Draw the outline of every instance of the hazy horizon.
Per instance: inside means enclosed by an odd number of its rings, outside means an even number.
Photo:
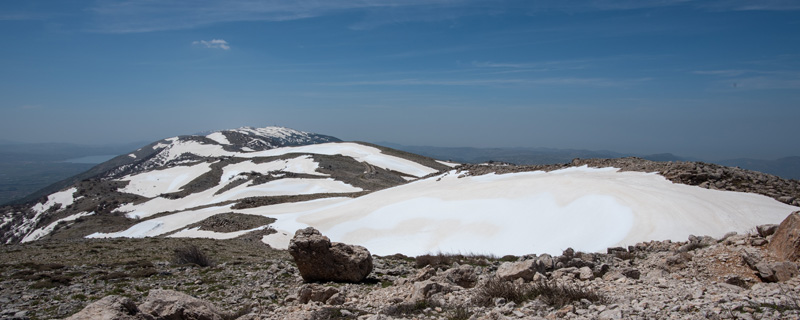
[[[36,2],[12,0],[0,2],[0,37],[6,46],[0,54],[0,139],[8,141],[73,143],[95,145],[151,141],[203,131],[276,125],[338,137],[343,140],[384,141],[410,146],[467,147],[511,147],[601,150],[640,154],[666,153],[711,160],[739,158],[770,159],[800,155],[796,129],[800,108],[800,5],[782,1],[603,1],[364,0],[296,1],[139,1],[127,0],[47,1]]]

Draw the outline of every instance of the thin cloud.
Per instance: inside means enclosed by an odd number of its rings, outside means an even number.
[[[195,41],[191,44],[202,46],[206,48],[212,48],[216,49],[229,50],[230,48],[228,42],[222,39],[213,39],[209,41],[204,40],[196,41]]]
[[[725,87],[729,86],[739,89],[750,89],[754,90],[765,89],[796,89],[800,88],[800,71],[796,70],[765,70],[743,69],[725,69],[721,70],[701,70],[691,72],[694,74],[718,78],[719,80],[715,81],[716,85]]]
[[[477,79],[455,80],[451,79],[437,80],[409,79],[375,80],[358,81],[325,83],[325,85],[340,86],[414,86],[418,85],[457,86],[488,86],[511,85],[528,85],[551,86],[581,86],[604,87],[618,87],[627,86],[651,80],[651,78],[632,79],[620,80],[601,78],[558,77],[560,78],[517,79]]]
[[[103,0],[89,10],[94,16],[95,20],[93,30],[97,32],[110,33],[131,33],[194,28],[222,22],[249,21],[288,21],[341,13],[353,10],[374,10],[382,8],[397,9],[420,6],[427,7],[456,7],[476,0],[364,0],[360,1],[340,0],[328,0],[324,1],[306,0],[287,1],[281,0],[237,0],[221,1],[207,0],[201,1],[177,0],[144,1],[128,0]]]
[[[361,21],[354,21],[350,28],[356,30],[373,28],[387,24],[415,21],[454,21],[465,16],[501,14],[511,12],[525,12],[531,14],[543,12],[567,12],[622,11],[662,7],[687,6],[700,10],[719,11],[758,10],[800,10],[800,5],[793,0],[762,0],[755,3],[749,0],[694,1],[690,0],[605,0],[547,1],[509,0],[501,2],[486,0],[328,0],[297,0],[293,1],[277,0],[166,0],[152,1],[130,0],[99,0],[96,5],[86,11],[93,15],[92,31],[106,33],[133,33],[195,28],[218,23],[244,21],[287,21],[339,14],[357,10],[366,13]]]

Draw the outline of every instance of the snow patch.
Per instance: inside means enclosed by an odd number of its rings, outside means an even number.
[[[215,132],[205,136],[208,138],[215,141],[216,142],[223,145],[229,145],[230,143],[226,136],[221,132]]]
[[[129,184],[120,190],[122,192],[135,194],[150,198],[155,197],[161,194],[179,191],[181,187],[198,177],[210,171],[210,163],[203,162],[192,166],[178,166],[136,174],[124,177],[118,180],[125,181],[129,181]]]
[[[45,212],[57,204],[60,204],[62,209],[74,203],[73,193],[77,192],[77,188],[74,187],[69,189],[57,192],[50,195],[45,203],[38,203],[32,207],[33,211],[36,212],[36,217]]]
[[[266,225],[251,229],[225,233],[205,230],[200,230],[199,227],[185,229],[170,235],[167,237],[178,238],[208,238],[221,240],[226,239],[232,239],[253,231],[262,230],[266,229],[268,226]]]
[[[446,166],[448,166],[452,168],[457,166],[461,164],[459,163],[452,162],[446,161],[437,160],[435,161]]]
[[[82,212],[60,219],[59,219],[42,228],[37,229],[25,236],[21,241],[23,243],[37,240],[49,234],[54,230],[55,226],[62,222],[66,222],[73,221],[81,217],[90,216],[96,213],[93,212]]]

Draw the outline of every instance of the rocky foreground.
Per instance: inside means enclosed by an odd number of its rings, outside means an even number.
[[[354,250],[359,259],[371,259],[372,271],[358,283],[338,282],[306,283],[294,259],[285,251],[272,250],[253,238],[220,241],[168,239],[85,240],[70,242],[45,242],[1,247],[0,319],[48,319],[52,318],[93,319],[471,319],[800,319],[800,279],[796,262],[800,254],[800,212],[796,212],[779,226],[762,226],[748,234],[730,234],[720,239],[693,236],[686,242],[655,241],[624,248],[609,248],[606,253],[581,253],[568,249],[560,256],[489,257],[478,255],[450,255],[366,257]],[[203,266],[175,259],[174,249],[187,248],[199,248]],[[317,239],[305,248],[338,246],[324,243],[323,236],[305,232]],[[348,263],[335,255],[346,255],[349,249],[340,247],[329,254],[341,264]],[[342,272],[363,272],[363,264],[353,270],[343,266]]]

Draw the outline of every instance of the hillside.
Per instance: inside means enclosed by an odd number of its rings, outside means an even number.
[[[192,217],[190,223],[198,222],[219,213],[230,212],[235,208],[257,207],[270,204],[303,201],[334,196],[352,197],[403,183],[449,167],[430,159],[367,144],[343,143],[333,137],[276,127],[228,130],[201,135],[175,137],[159,141],[96,166],[89,171],[61,182],[42,192],[48,195],[35,205],[7,207],[3,211],[2,242],[31,241],[52,234],[56,238],[83,237],[94,233],[124,230],[138,220],[161,215],[181,213]],[[178,227],[161,224],[160,220],[148,220],[162,227],[149,229],[148,236],[178,231]]]

